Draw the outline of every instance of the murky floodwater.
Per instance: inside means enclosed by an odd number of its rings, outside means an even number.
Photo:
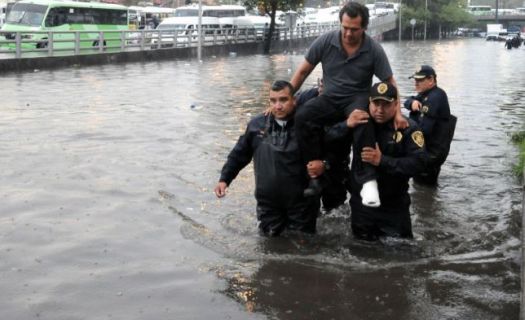
[[[2,319],[458,319],[517,319],[519,308],[520,269],[521,188],[510,171],[518,152],[509,142],[509,134],[523,128],[525,109],[524,77],[525,49],[506,51],[502,44],[476,39],[420,43],[384,43],[403,95],[412,94],[412,82],[406,78],[422,63],[432,64],[438,72],[438,84],[448,91],[452,109],[459,120],[449,159],[443,168],[438,190],[412,186],[415,241],[387,240],[373,244],[354,241],[350,232],[347,208],[319,220],[319,234],[313,238],[289,237],[270,239],[258,237],[254,209],[252,168],[246,168],[233,184],[227,197],[219,202],[211,193],[224,160],[249,118],[264,109],[269,83],[278,78],[288,79],[302,58],[302,51],[294,55],[255,56],[206,59],[201,66],[194,61],[174,61],[105,66],[5,75],[1,77],[0,158],[0,271]],[[321,72],[318,68],[308,81],[313,84]]]

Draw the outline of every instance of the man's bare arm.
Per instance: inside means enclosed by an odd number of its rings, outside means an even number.
[[[385,81],[391,84],[396,88],[398,92],[397,96],[398,96],[396,103],[396,115],[394,119],[394,125],[396,129],[403,129],[409,126],[408,121],[402,116],[401,109],[400,97],[401,97],[397,84],[394,77],[392,76]]]
[[[305,59],[298,68],[292,77],[290,82],[294,88],[295,92],[297,92],[304,82],[310,73],[314,70],[315,66],[311,64]]]

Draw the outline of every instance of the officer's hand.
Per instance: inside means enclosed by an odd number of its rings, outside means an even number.
[[[421,111],[420,110],[422,106],[421,102],[417,100],[413,100],[412,104],[411,105],[411,110],[415,112]]]
[[[324,173],[325,169],[324,164],[321,160],[312,160],[314,161],[310,161],[307,165],[307,169],[308,175],[312,178],[316,178],[320,176]]]
[[[379,166],[381,159],[382,154],[377,143],[376,142],[375,148],[369,147],[365,147],[362,149],[361,156],[363,162],[369,163],[375,166]]]
[[[226,194],[227,185],[225,182],[221,181],[216,185],[216,186],[214,190],[215,195],[219,198],[221,198],[225,196]]]
[[[348,127],[350,128],[354,128],[358,125],[367,123],[370,116],[369,115],[366,111],[358,109],[355,109],[348,117],[346,122]]]

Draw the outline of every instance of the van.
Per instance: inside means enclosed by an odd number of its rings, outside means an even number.
[[[219,18],[220,22],[222,31],[225,36],[228,40],[237,40],[244,41],[248,40],[252,41],[255,40],[256,31],[255,30],[254,24],[251,20],[246,17],[236,17],[232,18]]]
[[[160,47],[185,47],[193,45],[197,45],[198,39],[198,29],[199,17],[170,17],[163,20],[157,27],[158,34],[152,39],[152,48],[157,48],[160,39]],[[220,25],[219,18],[213,17],[202,17],[201,24],[203,35],[203,44],[208,43],[224,43],[225,38]]]
[[[270,17],[266,16],[247,16],[242,18],[246,19],[244,20],[249,20],[252,25],[254,26],[256,38],[257,40],[261,40],[265,38],[265,34],[268,32],[271,20]]]

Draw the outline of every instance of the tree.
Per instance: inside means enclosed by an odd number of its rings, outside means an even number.
[[[404,22],[402,28],[404,29],[409,28],[408,21],[413,18],[419,23],[415,27],[422,35],[421,28],[422,22],[426,19],[428,28],[427,31],[430,37],[438,38],[448,31],[454,30],[458,27],[466,25],[471,25],[473,21],[472,17],[464,10],[465,6],[465,0],[427,0],[425,5],[425,0],[407,0],[407,7],[403,6],[403,14]],[[424,9],[427,4],[427,10]]]
[[[298,6],[303,4],[304,0],[244,0],[244,5],[249,8],[256,8],[262,13],[270,17],[270,24],[267,35],[265,31],[265,38],[264,53],[269,55],[271,47],[271,43],[275,29],[276,25],[275,18],[278,10],[286,11],[291,10],[296,10]]]

